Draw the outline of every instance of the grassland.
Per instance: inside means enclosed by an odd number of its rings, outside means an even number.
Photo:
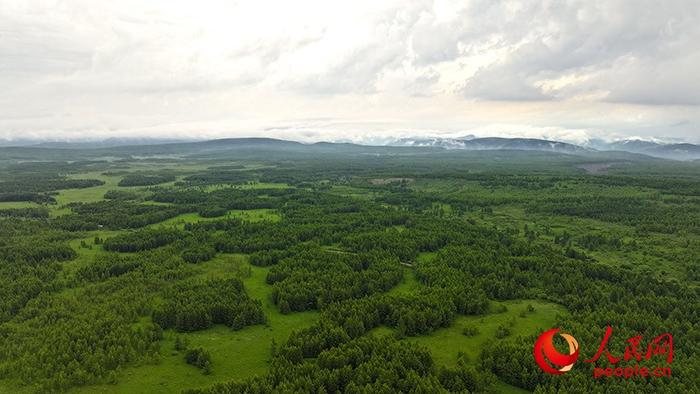
[[[216,184],[204,186],[202,189],[206,191],[210,191],[224,189],[285,189],[293,186],[283,183],[257,182],[249,182],[251,183],[233,184]]]
[[[102,185],[93,187],[77,189],[69,189],[61,190],[56,197],[57,204],[51,208],[51,216],[58,216],[66,214],[71,211],[63,206],[72,202],[95,202],[104,200],[104,196],[107,191],[119,188],[116,184],[121,180],[122,176],[117,176],[103,175],[102,172],[89,172],[87,173],[75,174],[70,177],[80,179],[97,179],[106,182]]]
[[[262,302],[267,319],[267,324],[248,327],[236,332],[223,325],[192,333],[178,333],[166,329],[161,345],[160,358],[154,363],[126,367],[118,373],[114,382],[77,388],[74,393],[107,393],[140,392],[170,393],[184,389],[207,386],[213,383],[246,378],[267,372],[273,341],[283,342],[293,330],[309,326],[318,318],[318,312],[305,312],[282,315],[271,301],[271,287],[264,282],[269,268],[250,266],[245,255],[220,255],[197,267],[202,277],[242,277],[248,294]],[[501,303],[508,311],[480,316],[459,316],[451,327],[436,331],[428,336],[404,339],[428,347],[437,365],[452,366],[456,365],[458,353],[464,353],[471,362],[475,362],[481,350],[495,340],[495,331],[499,325],[511,326],[512,335],[530,335],[553,324],[558,313],[567,313],[561,306],[536,300],[518,300]],[[90,202],[102,200],[105,192],[116,188],[121,176],[106,176],[99,173],[84,173],[80,177],[104,180],[106,185],[91,188],[60,191],[59,206],[74,201]],[[83,264],[88,264],[102,249],[100,245],[92,245],[95,235],[103,238],[115,235],[119,232],[96,231],[88,233],[86,237],[71,241],[71,246],[78,251],[80,257],[64,265],[67,275]],[[177,336],[186,340],[191,347],[203,347],[210,352],[212,359],[212,373],[206,376],[198,369],[185,363],[182,354],[174,349]],[[277,221],[282,219],[273,209],[231,210],[224,217],[236,217],[251,221]],[[187,223],[223,219],[202,217],[196,213],[186,213],[150,226],[175,226],[181,228]],[[422,286],[414,277],[412,269],[405,267],[403,281],[391,290],[391,294],[412,293]],[[521,210],[511,208],[493,214],[502,223],[521,225],[526,219]],[[333,193],[364,199],[372,198],[376,193],[366,189],[347,186],[334,186]],[[207,187],[208,191],[226,187],[243,188],[285,188],[285,184],[254,183],[234,186],[214,185]],[[500,392],[515,393],[524,391],[500,382],[497,386]],[[479,334],[467,338],[462,332],[467,325],[478,326]],[[394,330],[381,326],[372,332],[377,335],[390,335]],[[421,253],[416,261],[426,261],[435,257],[436,253]],[[526,312],[527,305],[533,305],[534,312]],[[63,214],[59,208],[53,214]],[[90,246],[81,248],[81,242]],[[442,208],[449,212],[449,205]],[[439,188],[447,186],[440,183]]]
[[[376,194],[372,191],[368,189],[364,188],[342,185],[334,185],[331,190],[331,193],[339,195],[347,196],[355,198],[366,199],[372,199]]]
[[[566,309],[560,305],[539,300],[513,300],[502,302],[494,302],[491,307],[491,313],[479,316],[459,316],[451,326],[446,328],[437,330],[430,335],[403,339],[424,346],[429,349],[437,366],[453,367],[457,365],[458,355],[465,355],[470,364],[476,364],[479,355],[483,349],[495,341],[504,340],[496,338],[496,331],[499,326],[507,326],[511,331],[510,335],[504,339],[520,335],[525,336],[532,335],[550,328],[557,320],[557,314],[567,315]],[[405,267],[403,281],[390,290],[390,294],[409,294],[419,289],[421,285],[415,278],[411,269]],[[500,381],[495,385],[499,393],[526,393],[528,392]],[[381,326],[371,331],[374,335],[394,335],[395,329]],[[435,257],[436,253],[420,253],[416,261],[426,261]],[[465,336],[463,332],[466,327],[475,327],[479,330],[475,336]]]
[[[679,264],[679,260],[683,261],[689,244],[694,245],[700,244],[700,235],[684,232],[679,234],[641,233],[635,227],[588,218],[528,212],[523,202],[530,202],[560,194],[580,195],[582,199],[588,196],[634,196],[640,198],[656,199],[655,191],[626,186],[621,186],[613,188],[596,185],[558,184],[549,189],[525,189],[514,187],[487,187],[473,181],[461,182],[454,180],[421,180],[410,186],[414,190],[425,193],[436,193],[461,199],[490,200],[497,203],[489,213],[477,208],[463,215],[478,224],[516,229],[522,233],[526,227],[536,233],[536,238],[547,243],[553,243],[556,235],[569,234],[574,241],[574,246],[578,246],[575,241],[578,237],[586,235],[602,235],[619,237],[623,242],[634,246],[616,249],[606,248],[584,251],[587,255],[602,263],[616,266],[620,266],[639,272],[664,278],[687,279],[689,268]],[[452,210],[443,205],[444,211],[449,214]]]
[[[265,283],[268,268],[250,266],[245,255],[221,255],[208,262],[199,265],[200,275],[208,277],[223,277],[241,275],[247,292],[252,297],[261,301],[267,318],[266,325],[250,326],[238,331],[220,325],[209,329],[192,333],[177,333],[172,330],[166,330],[161,345],[160,359],[158,363],[128,367],[118,374],[116,384],[105,384],[82,387],[72,391],[78,393],[137,393],[141,392],[160,393],[169,393],[178,392],[183,389],[205,386],[218,382],[246,378],[267,372],[273,342],[282,343],[293,331],[313,324],[318,318],[318,312],[305,312],[282,315],[271,301],[271,287]],[[211,375],[205,375],[198,369],[185,363],[183,354],[175,351],[175,341],[177,336],[187,340],[190,347],[203,347],[211,353],[213,369]]]
[[[481,316],[459,316],[450,327],[438,330],[429,336],[405,339],[427,347],[431,352],[437,365],[456,366],[458,352],[465,353],[471,362],[475,363],[482,348],[489,346],[489,342],[498,340],[495,335],[497,327],[503,325],[510,327],[512,331],[511,336],[528,336],[549,329],[555,323],[557,314],[565,314],[566,310],[559,305],[537,300],[514,300],[492,304],[492,313]],[[479,332],[476,336],[464,336],[463,331],[466,326],[478,327]],[[504,306],[508,309],[504,312],[496,312],[498,306]],[[533,312],[526,312],[529,305],[535,308]]]
[[[339,181],[326,190],[330,182],[322,184],[324,192],[354,198],[352,204],[372,203],[372,199],[395,192],[410,201],[410,192],[422,193],[426,196],[439,196],[440,200],[425,199],[410,207],[395,206],[417,216],[434,214],[436,218],[457,216],[481,227],[501,229],[521,240],[552,246],[562,259],[566,256],[564,249],[570,245],[583,251],[589,257],[603,264],[681,281],[694,261],[688,258],[689,245],[698,245],[700,237],[689,233],[672,234],[643,233],[630,226],[581,217],[557,215],[529,210],[528,205],[552,195],[635,196],[654,201],[661,200],[655,191],[631,186],[609,187],[560,182],[550,187],[493,186],[470,180],[418,178],[403,190],[396,190],[395,186],[358,181]],[[221,325],[190,333],[177,333],[172,330],[165,330],[157,359],[128,364],[115,371],[112,378],[99,384],[70,389],[77,393],[104,393],[143,392],[168,393],[264,374],[268,370],[273,342],[283,343],[292,332],[314,324],[320,316],[316,311],[281,314],[271,300],[272,287],[265,283],[269,268],[253,267],[244,254],[219,254],[211,260],[194,265],[187,265],[183,277],[193,274],[201,279],[240,277],[248,295],[262,303],[267,322],[236,331]],[[459,356],[476,366],[482,350],[517,336],[529,336],[551,327],[569,313],[563,306],[535,299],[492,302],[490,312],[475,316],[457,316],[451,325],[420,336],[400,339],[427,347],[438,366],[455,367]],[[69,244],[78,254],[77,258],[62,263],[60,292],[75,291],[80,284],[75,278],[76,269],[92,263],[103,250],[93,239],[114,237],[122,231],[71,232]],[[56,194],[57,204],[50,207],[52,218],[70,212],[64,205],[74,202],[94,202],[103,200],[105,192],[115,189],[143,191],[149,186],[118,187],[123,175],[105,175],[101,171],[73,174],[73,178],[102,180],[106,184],[90,188],[61,190]],[[230,210],[222,217],[206,218],[192,211],[149,226],[170,226],[182,229],[188,223],[222,220],[230,216],[253,222],[277,222],[283,220],[278,209]],[[186,339],[190,348],[203,347],[212,355],[211,374],[206,375],[199,369],[185,363],[183,353],[175,350],[176,339]],[[587,249],[576,242],[584,235],[613,235],[630,247]],[[416,293],[423,285],[416,280],[412,264],[403,264],[403,280],[388,292],[395,295]],[[197,189],[211,191],[225,188],[248,189],[276,189],[294,187],[284,183],[251,182],[237,185],[207,185]],[[140,162],[125,167],[125,171],[150,170],[172,168],[173,164],[159,165]],[[205,170],[205,165],[185,165],[176,169],[180,181],[188,172]],[[435,258],[437,252],[418,253],[413,266]],[[497,392],[521,393],[526,391],[498,382]],[[21,392],[9,381],[0,381],[0,392]],[[38,206],[33,203],[0,203],[0,209]],[[370,332],[375,335],[394,335],[395,329],[380,326]],[[322,245],[328,251],[355,254],[355,251],[339,249],[335,245]],[[411,225],[392,225],[401,233],[411,233]],[[564,234],[571,236],[569,245],[561,244],[556,238]],[[475,327],[479,331],[472,335],[464,335],[466,327]],[[504,326],[511,332],[505,337],[497,334]],[[267,168],[253,165],[240,170]],[[581,258],[581,264],[588,264],[592,259]],[[177,187],[171,182],[160,186]],[[143,316],[141,325],[151,318]],[[383,200],[382,205],[388,208],[390,203]],[[495,177],[494,185],[503,180]]]
[[[270,221],[275,222],[281,220],[280,215],[275,210],[269,209],[254,209],[250,210],[229,210],[225,216],[210,218],[200,216],[198,213],[188,213],[179,215],[164,221],[151,225],[151,227],[166,226],[173,226],[181,228],[187,223],[193,223],[203,221],[210,221],[221,220],[227,218],[238,218],[252,222],[261,221]]]
[[[2,201],[4,202],[0,202],[0,209],[24,208],[32,208],[39,207],[40,205],[36,203],[27,201]]]
[[[281,343],[295,330],[312,325],[318,318],[318,312],[305,312],[282,315],[271,301],[271,287],[264,282],[269,268],[256,267],[249,264],[245,255],[237,254],[222,254],[209,261],[198,265],[197,269],[203,278],[241,276],[249,296],[261,301],[267,318],[267,324],[248,327],[236,332],[223,325],[192,333],[177,333],[172,330],[165,330],[159,360],[155,363],[131,366],[120,371],[116,377],[116,382],[81,387],[71,391],[77,393],[110,393],[139,392],[170,393],[184,389],[207,386],[213,383],[246,378],[267,372],[273,341]],[[496,328],[500,325],[508,325],[512,330],[512,335],[530,335],[552,325],[558,313],[567,313],[561,306],[536,300],[518,300],[494,304],[493,312],[482,316],[459,316],[451,327],[438,330],[428,336],[403,339],[428,347],[437,365],[452,366],[456,364],[458,353],[463,352],[471,362],[475,362],[481,350],[495,339]],[[205,375],[198,369],[185,363],[182,353],[175,351],[175,341],[178,336],[188,342],[191,347],[203,347],[211,353],[213,369],[211,375]],[[404,268],[404,277],[401,283],[390,291],[395,294],[414,292],[422,285],[416,281],[411,268]],[[70,265],[85,264],[102,249],[98,244],[89,249],[79,247],[81,239],[72,241],[72,245],[79,251],[79,257]],[[497,386],[500,392],[509,393],[525,392],[500,381]],[[480,333],[471,337],[464,336],[462,332],[467,325],[477,326]],[[374,335],[390,335],[394,330],[384,327],[373,330]],[[424,253],[419,256],[418,261],[432,259],[436,253]],[[508,309],[504,312],[495,312],[500,304]],[[528,305],[534,306],[534,312],[527,312]],[[100,232],[99,236],[109,236],[108,232]],[[90,238],[82,240],[89,244]]]

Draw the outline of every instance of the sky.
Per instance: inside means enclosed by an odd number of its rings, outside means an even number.
[[[467,135],[544,138],[583,143],[589,139],[656,138],[666,141],[700,141],[700,0],[466,1],[362,1],[291,1],[1,0],[0,5],[0,139],[92,140],[107,138],[207,138],[262,136],[305,141],[346,141],[374,143],[407,136],[457,137]]]

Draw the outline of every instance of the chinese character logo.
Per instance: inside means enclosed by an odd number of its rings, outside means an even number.
[[[542,370],[547,373],[556,375],[560,375],[570,370],[578,358],[579,354],[579,347],[578,343],[574,337],[565,333],[559,333],[560,336],[565,339],[569,347],[569,354],[562,354],[554,347],[553,343],[554,335],[558,333],[560,329],[552,329],[543,333],[536,341],[534,349],[534,356],[537,363]],[[552,368],[552,364],[561,368]]]
[[[673,336],[669,333],[662,334],[653,339],[644,347],[642,343],[643,338],[640,334],[627,339],[627,345],[622,356],[615,357],[608,347],[608,343],[613,333],[612,327],[608,326],[596,353],[591,359],[583,361],[587,363],[595,363],[604,356],[603,360],[607,360],[607,367],[594,366],[593,375],[594,379],[618,377],[629,379],[633,378],[666,377],[670,378],[672,374],[671,368],[667,366],[641,366],[637,363],[650,360],[656,357],[665,359],[667,364],[671,364],[673,360]],[[569,334],[559,333],[561,337],[565,339],[569,347],[569,354],[562,354],[553,346],[553,339],[560,329],[552,329],[543,333],[536,341],[533,353],[536,362],[545,373],[556,375],[560,375],[571,370],[579,355],[579,345],[575,338]],[[617,366],[622,361],[629,364],[626,366]],[[633,362],[637,365],[628,365]]]

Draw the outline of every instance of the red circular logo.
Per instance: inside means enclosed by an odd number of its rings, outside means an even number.
[[[579,355],[579,348],[578,343],[574,337],[564,333],[558,334],[565,339],[569,346],[569,354],[562,354],[557,351],[553,344],[554,335],[558,333],[560,329],[552,329],[543,333],[536,341],[533,353],[537,363],[543,371],[550,374],[559,375],[571,370]],[[559,369],[552,367],[552,364],[559,367]]]

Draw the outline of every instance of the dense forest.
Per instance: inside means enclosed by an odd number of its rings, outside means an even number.
[[[433,152],[356,154],[338,147],[328,152],[285,150],[263,145],[253,148],[165,159],[71,160],[0,160],[0,392],[133,392],[139,386],[142,392],[235,393],[300,392],[328,393],[461,392],[609,393],[613,392],[700,393],[700,169],[697,164],[667,162],[643,163],[627,160],[530,153]],[[581,360],[593,358],[607,326],[615,329],[607,349],[622,357],[629,339],[640,335],[646,342],[666,332],[673,334],[672,378],[593,378],[593,368],[610,366],[603,356],[597,364],[580,362],[560,377],[545,374],[533,360],[533,345],[540,332],[557,327],[575,336],[581,346]],[[609,173],[591,175],[580,169],[582,163],[610,161]],[[639,360],[639,366],[669,365],[663,357]]]

